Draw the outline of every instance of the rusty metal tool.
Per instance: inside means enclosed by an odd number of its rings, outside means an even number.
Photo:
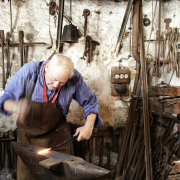
[[[178,63],[177,76],[179,79],[180,75],[180,54],[178,52]]]
[[[5,73],[4,60],[4,39],[5,41],[4,34],[4,30],[0,30],[0,37],[1,41],[2,55],[2,81],[3,85],[2,83],[3,87],[2,85],[3,89],[5,89]]]
[[[87,35],[86,34],[85,41],[85,45],[84,50],[83,57],[80,58],[85,60],[85,56],[87,56],[88,55],[89,47],[90,40],[92,39],[91,36]]]
[[[133,0],[128,0],[128,2],[125,13],[121,27],[118,38],[115,49],[116,55],[117,56],[119,54],[121,45],[121,41],[122,41],[126,26],[129,16],[130,12],[132,8]]]
[[[10,63],[10,33],[8,32],[7,31],[6,36],[7,50],[7,67],[6,78],[7,80],[10,75],[11,77],[11,73],[10,68],[11,70]]]
[[[48,47],[47,48],[47,49],[51,49],[53,45],[53,41],[51,33],[50,24],[50,13],[49,16],[49,33],[51,41],[51,45]]]
[[[152,160],[151,153],[151,144],[150,127],[149,108],[149,100],[148,93],[147,80],[146,63],[145,58],[144,39],[143,22],[142,18],[143,16],[142,7],[140,7],[140,53],[141,71],[142,82],[142,86],[143,110],[144,128],[144,136],[145,150],[146,168],[146,179],[148,180],[152,180],[153,178]]]
[[[86,36],[87,24],[87,16],[91,15],[90,14],[90,11],[88,9],[84,9],[83,11],[83,15],[85,19],[84,22],[84,38]]]
[[[88,63],[90,63],[92,59],[93,53],[94,48],[95,46],[101,44],[99,42],[91,39],[90,42],[89,52],[89,56]]]
[[[156,76],[158,76],[159,69],[158,62],[158,55],[157,48],[158,36],[159,32],[157,29],[156,33],[156,37],[155,46],[155,62],[156,72]]]
[[[103,167],[103,162],[104,148],[104,135],[102,130],[100,128],[100,131],[102,135],[102,142],[99,154],[99,166],[102,167]]]
[[[126,154],[128,150],[127,149],[130,137],[130,133],[132,128],[134,116],[135,110],[137,107],[139,94],[140,94],[141,85],[141,81],[139,79],[140,66],[138,62],[137,67],[136,74],[135,78],[133,91],[131,99],[131,102],[128,115],[126,129],[124,133],[121,147],[121,151],[118,153],[118,157],[116,166],[115,171],[115,175],[114,179],[119,179],[120,173],[122,170],[123,164],[125,157]],[[136,95],[136,99],[135,97]]]
[[[98,178],[109,174],[111,172],[103,168],[96,166],[85,161],[81,158],[66,154],[54,151],[49,151],[41,155],[37,153],[45,148],[43,148],[38,146],[22,143],[11,142],[14,149],[18,155],[24,163],[31,171],[34,175],[37,180],[50,180],[48,179],[54,180],[58,180],[56,179],[63,180],[90,180]]]
[[[161,0],[159,0],[159,10],[158,25],[158,31],[159,29],[158,34],[158,74],[156,75],[160,76],[160,51],[161,37],[161,3],[162,5]]]
[[[174,33],[175,29],[173,28],[169,38],[169,47],[168,51],[169,49],[168,54],[168,68],[167,72],[170,73],[172,66],[171,61],[172,51],[172,47],[174,39],[174,35],[175,31]]]
[[[166,30],[164,32],[164,36],[163,49],[163,73],[164,71],[165,57],[166,47],[166,43],[167,39]]]
[[[19,37],[21,52],[20,50],[21,58],[21,68],[23,66],[24,62],[24,53],[23,55],[24,49],[24,32],[23,31],[19,31]]]
[[[141,128],[140,132],[136,141],[134,145],[131,150],[132,150],[130,155],[129,158],[128,163],[126,167],[125,171],[122,178],[121,179],[121,180],[125,180],[128,173],[129,171],[130,173],[130,166],[132,163],[133,158],[134,158],[134,162],[137,156],[137,152],[139,152],[139,149],[141,137],[143,132],[143,128]]]

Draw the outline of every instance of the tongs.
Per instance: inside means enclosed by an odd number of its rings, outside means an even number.
[[[55,146],[50,148],[51,149],[59,147],[69,143],[75,140],[77,140],[77,137],[79,136],[74,136],[76,137],[73,137],[64,141],[65,142],[62,142],[59,144]]]

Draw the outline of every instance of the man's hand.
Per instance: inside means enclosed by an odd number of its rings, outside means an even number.
[[[25,124],[25,120],[29,111],[30,105],[29,101],[27,99],[23,98],[21,99],[19,100],[21,101],[17,101],[9,99],[10,100],[5,101],[4,105],[3,106],[4,110],[9,113],[16,113],[18,116],[18,123],[21,123],[22,125]]]
[[[25,116],[29,110],[30,104],[28,100],[24,98],[20,99],[20,100],[17,104],[14,110],[14,114],[15,113],[20,116]]]
[[[87,116],[87,120],[84,126],[77,128],[75,134],[72,136],[77,136],[78,134],[78,138],[77,141],[87,140],[91,137],[94,126],[94,125],[96,118],[97,115],[95,114],[91,114]]]

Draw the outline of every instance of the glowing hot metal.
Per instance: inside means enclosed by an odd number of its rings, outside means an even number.
[[[52,149],[50,148],[48,149],[46,149],[38,152],[38,154],[42,154],[47,152],[48,151]]]

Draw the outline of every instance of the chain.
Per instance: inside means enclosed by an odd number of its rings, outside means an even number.
[[[49,4],[48,2],[47,5],[48,7],[49,5],[49,14],[53,16],[54,16],[54,24],[56,29],[57,16],[58,12],[58,7],[56,1],[57,0],[50,0]]]

